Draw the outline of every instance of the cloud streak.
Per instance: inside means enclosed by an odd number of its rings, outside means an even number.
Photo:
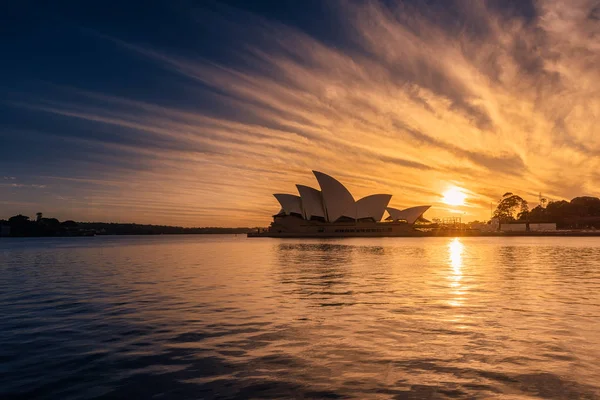
[[[462,210],[471,218],[485,218],[490,211],[486,206],[508,190],[533,198],[539,191],[555,199],[587,194],[598,195],[600,136],[595,133],[600,114],[600,47],[599,2],[590,0],[564,1],[539,0],[530,18],[498,10],[489,2],[457,2],[458,24],[438,9],[368,2],[341,3],[334,8],[346,41],[338,47],[297,29],[248,15],[248,33],[232,46],[236,62],[217,63],[167,49],[112,39],[119,46],[185,80],[185,89],[174,84],[173,89],[186,93],[187,103],[175,105],[102,93],[71,90],[71,100],[52,99],[18,104],[32,111],[88,126],[90,135],[56,136],[87,153],[78,172],[55,177],[63,191],[81,194],[69,203],[72,211],[82,213],[79,219],[111,219],[190,225],[264,225],[277,207],[269,193],[294,190],[294,182],[315,186],[309,170],[318,169],[340,178],[359,197],[375,192],[393,193],[392,206],[403,207],[426,203],[439,206],[429,213],[444,216],[440,193],[449,185],[463,186],[472,194],[469,206]]]

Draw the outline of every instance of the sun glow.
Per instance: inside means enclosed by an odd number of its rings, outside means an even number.
[[[461,188],[456,187],[452,187],[445,192],[444,191],[442,200],[445,204],[453,206],[461,206],[465,204],[466,195]]]

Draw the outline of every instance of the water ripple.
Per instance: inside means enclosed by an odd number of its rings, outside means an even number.
[[[363,398],[434,399],[509,398],[600,399],[600,336],[596,325],[600,312],[600,240],[593,238],[439,238],[417,239],[388,238],[329,240],[253,240],[231,236],[189,236],[181,237],[117,237],[0,240],[0,398],[80,399],[85,398]]]

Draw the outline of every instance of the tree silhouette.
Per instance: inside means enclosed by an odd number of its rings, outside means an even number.
[[[511,222],[517,219],[526,219],[529,210],[527,201],[511,192],[506,192],[499,202],[493,216],[498,219],[501,223]]]

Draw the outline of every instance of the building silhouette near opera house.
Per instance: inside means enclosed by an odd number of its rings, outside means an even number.
[[[342,183],[330,176],[321,172],[313,171],[321,190],[302,185],[296,185],[299,195],[291,194],[273,194],[281,206],[281,210],[273,217],[273,221],[267,230],[247,234],[251,237],[308,237],[385,236],[413,236],[418,234],[414,227],[415,222],[432,206],[427,205],[408,208],[403,210],[387,207],[393,195],[385,194],[374,194],[355,200],[351,193]],[[383,223],[381,220],[387,210],[388,216]]]

